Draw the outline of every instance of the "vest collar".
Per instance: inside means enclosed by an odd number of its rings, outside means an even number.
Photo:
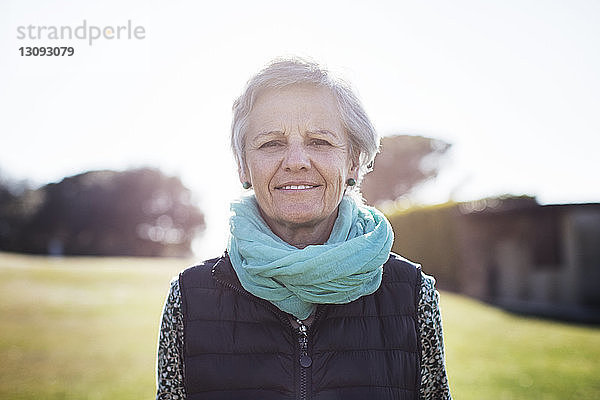
[[[212,270],[212,274],[213,278],[220,282],[232,287],[232,288],[249,294],[242,286],[232,265],[227,250],[217,261],[213,266]]]
[[[244,289],[232,265],[227,250],[224,253],[213,266],[211,273],[214,279],[218,282],[233,289],[259,303],[275,312],[287,325],[297,328],[298,326],[294,317],[282,311],[268,301],[257,297]],[[307,323],[309,326],[313,324],[318,314],[319,316],[326,307],[323,305],[317,305],[317,311],[311,315]]]

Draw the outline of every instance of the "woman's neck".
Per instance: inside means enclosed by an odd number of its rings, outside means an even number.
[[[334,224],[337,217],[337,212],[334,212],[328,219],[314,223],[299,224],[285,223],[280,221],[270,220],[263,216],[267,224],[274,233],[283,240],[293,246],[301,249],[310,245],[324,244],[328,240],[333,229]]]

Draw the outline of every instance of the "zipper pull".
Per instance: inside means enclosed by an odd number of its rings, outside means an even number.
[[[300,350],[300,357],[299,362],[302,367],[307,368],[312,365],[312,360],[308,353],[308,328],[300,319],[296,319],[296,321],[299,325],[298,329]]]

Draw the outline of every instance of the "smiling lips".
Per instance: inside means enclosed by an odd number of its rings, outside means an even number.
[[[304,190],[316,188],[322,186],[320,185],[311,185],[303,184],[293,185],[289,184],[291,185],[287,185],[276,187],[276,189],[281,190]]]

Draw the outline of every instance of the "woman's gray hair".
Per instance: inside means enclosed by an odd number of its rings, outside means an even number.
[[[330,89],[337,101],[341,119],[350,143],[350,155],[354,160],[358,160],[358,184],[366,173],[370,171],[375,156],[379,148],[380,138],[369,119],[359,100],[348,83],[331,75],[326,69],[314,62],[298,58],[275,59],[248,81],[242,95],[233,103],[233,117],[231,131],[231,146],[239,168],[245,168],[245,137],[249,116],[256,98],[266,89],[281,88],[297,84],[310,84],[320,87],[326,87]]]

